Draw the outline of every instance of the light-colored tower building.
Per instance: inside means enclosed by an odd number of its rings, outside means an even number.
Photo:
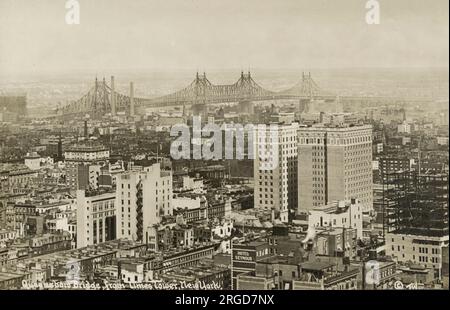
[[[365,212],[370,212],[373,208],[372,177],[372,125],[328,127],[321,124],[313,127],[301,127],[298,132],[298,209],[300,213],[321,205],[325,205],[332,201],[341,200],[349,200],[354,197],[359,200]]]
[[[116,185],[117,225],[117,232],[118,238],[125,238],[131,240],[147,242],[147,229],[159,223],[163,216],[173,215],[172,198],[172,175],[171,171],[161,170],[159,162],[149,167],[145,167],[140,170],[129,171],[117,176]]]
[[[77,248],[78,248],[100,243],[107,241],[116,239],[116,215],[115,200],[116,196],[114,191],[93,191],[77,190],[77,232],[76,230]]]
[[[289,216],[289,210],[297,210],[297,138],[298,123],[292,123],[290,124],[271,124],[276,127],[275,134],[270,134],[270,126],[266,126],[266,131],[255,131],[254,141],[255,145],[254,176],[255,187],[254,196],[254,203],[256,208],[272,209],[279,213],[279,218],[284,222],[288,222]]]

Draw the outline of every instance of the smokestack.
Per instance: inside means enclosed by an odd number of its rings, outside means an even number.
[[[63,155],[62,148],[62,144],[61,133],[60,131],[58,143],[58,148],[57,161],[62,161],[62,156],[63,158],[62,153]]]
[[[87,140],[88,136],[88,131],[87,120],[85,120],[84,123],[84,136]]]
[[[134,116],[135,111],[134,110],[134,86],[133,82],[130,82],[130,116]]]
[[[114,76],[111,76],[111,113],[113,116],[116,115],[116,102],[115,85]]]

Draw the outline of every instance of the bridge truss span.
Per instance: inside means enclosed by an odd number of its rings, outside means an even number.
[[[242,72],[239,78],[234,84],[222,85],[217,85],[210,82],[205,73],[201,74],[197,73],[195,79],[185,88],[170,94],[155,98],[134,98],[133,84],[131,83],[129,96],[118,93],[114,89],[114,78],[111,79],[111,86],[106,85],[105,78],[102,83],[95,80],[95,84],[86,94],[76,101],[70,103],[58,110],[58,115],[64,115],[81,114],[85,113],[101,115],[108,113],[114,114],[118,111],[124,111],[128,114],[134,115],[135,108],[174,106],[223,103],[249,101],[277,100],[278,99],[332,99],[337,97],[329,92],[323,91],[312,79],[310,74],[307,75],[303,74],[302,79],[298,84],[287,90],[279,92],[267,90],[254,81],[250,72],[246,73]]]

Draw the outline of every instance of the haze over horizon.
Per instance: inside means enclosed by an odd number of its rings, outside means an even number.
[[[270,0],[227,1],[209,0],[132,0],[79,0],[81,11],[80,25],[65,25],[65,0],[44,0],[31,3],[25,0],[0,0],[0,70],[4,76],[44,73],[67,74],[74,72],[92,72],[146,70],[203,70],[263,68],[267,69],[324,68],[448,68],[449,49],[448,0],[427,2],[416,0],[404,0],[392,1],[380,0],[381,21],[379,25],[368,25],[365,21],[365,0],[348,0],[340,2],[328,0],[313,1],[299,0],[274,1]]]

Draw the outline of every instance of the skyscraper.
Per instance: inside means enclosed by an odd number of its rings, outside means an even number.
[[[298,132],[298,195],[299,203],[298,208],[299,212],[311,210],[315,206],[325,205],[331,201],[355,198],[361,202],[364,212],[370,212],[373,207],[372,178],[372,125],[330,127],[321,124],[310,127],[301,127]]]
[[[264,131],[257,130],[254,140],[256,146],[255,150],[254,173],[255,186],[254,199],[255,208],[272,209],[279,213],[279,217],[283,222],[287,222],[289,218],[289,210],[297,210],[297,137],[298,123],[284,124],[279,124],[274,124],[276,129],[271,129],[268,125]],[[273,167],[266,166],[270,162]]]
[[[118,175],[117,180],[116,196],[117,214],[117,232],[118,238],[124,238],[139,241],[146,242],[146,233],[148,228],[160,222],[163,216],[172,215],[172,175],[171,171],[161,170],[159,162],[149,167],[145,167],[138,171],[129,171],[122,174]]]

